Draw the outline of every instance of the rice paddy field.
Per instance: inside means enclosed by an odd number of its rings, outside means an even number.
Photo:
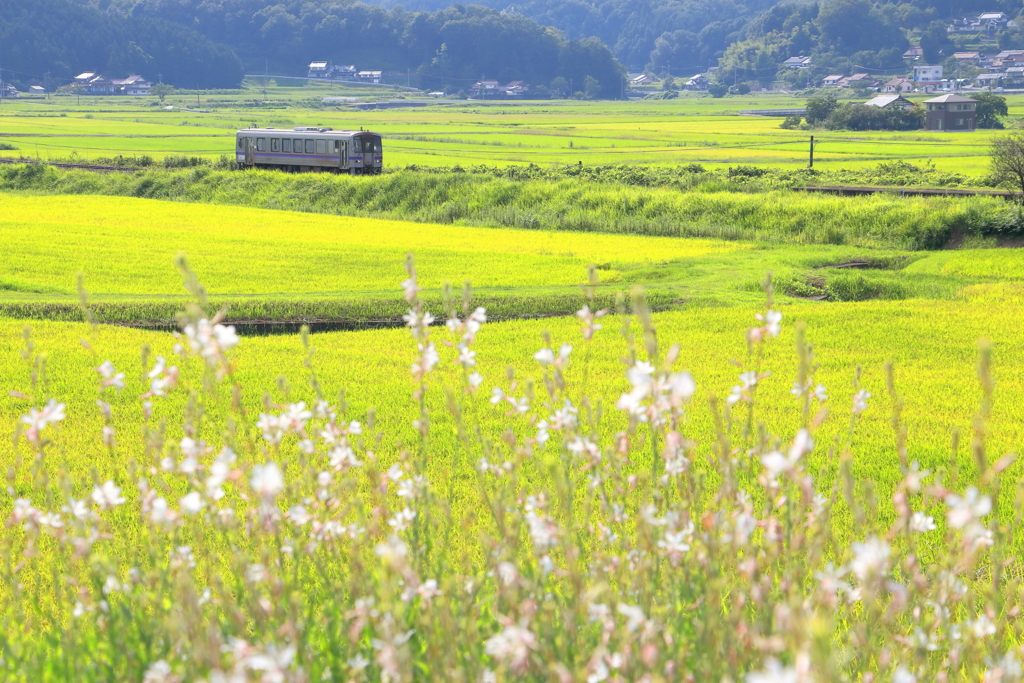
[[[764,240],[771,216],[737,218],[755,207],[785,207],[783,195],[697,194],[688,195],[720,223],[751,225],[728,240],[672,237],[422,223],[122,197],[0,194],[5,211],[0,221],[6,256],[0,266],[0,311],[9,316],[81,321],[79,274],[100,320],[133,324],[169,323],[188,297],[174,259],[185,253],[212,300],[227,308],[230,321],[398,322],[405,311],[394,294],[408,252],[416,254],[424,274],[423,283],[438,294],[443,283],[469,283],[500,318],[573,313],[579,306],[579,289],[593,266],[599,295],[608,306],[636,285],[648,289],[657,307],[716,306],[759,301],[764,272],[775,272],[781,296],[812,298],[830,295],[834,300],[887,299],[954,299],[971,285],[1013,283],[1024,279],[1024,262],[1005,250],[965,249],[949,252],[911,252],[877,246],[891,241],[891,224],[935,224],[927,206],[946,207],[963,200],[933,200],[889,208],[886,199],[865,199],[855,215],[843,212],[851,200],[822,197],[801,198],[818,206],[820,230],[831,212],[836,226],[856,235],[856,216],[869,217],[873,224],[846,244],[799,245],[792,231]],[[791,220],[811,224],[804,209]]]
[[[153,98],[134,100],[59,97],[5,103],[0,115],[0,141],[16,146],[18,154],[41,159],[89,159],[147,155],[158,161],[167,156],[192,155],[214,159],[233,152],[231,134],[240,127],[330,126],[337,129],[363,127],[381,132],[387,139],[386,167],[401,168],[410,165],[451,167],[456,165],[583,164],[673,165],[695,163],[718,166],[755,164],[783,168],[801,168],[807,165],[810,132],[780,130],[781,118],[740,116],[740,110],[803,107],[803,100],[795,96],[772,95],[722,98],[687,96],[667,101],[600,102],[548,101],[507,103],[479,101],[433,101],[402,92],[346,93],[367,102],[400,98],[425,106],[361,110],[350,104],[331,106],[321,104],[322,98],[347,94],[327,87],[311,85],[305,88],[273,88],[264,100],[261,88],[253,87],[230,94],[206,94],[197,106],[193,95],[174,96],[162,106]],[[823,170],[866,168],[883,161],[901,160],[917,164],[934,163],[937,168],[977,176],[988,172],[987,152],[991,131],[933,133],[928,131],[855,133],[816,131],[815,166]],[[1024,116],[1024,98],[1008,95],[1012,121]],[[922,100],[929,96],[916,94],[909,99]]]
[[[167,683],[532,682],[1020,681],[1024,676],[1024,565],[1020,564],[1024,470],[1016,456],[1024,435],[1023,261],[1015,247],[1020,209],[998,199],[836,198],[721,184],[693,189],[403,172],[376,178],[291,177],[198,170],[105,176],[20,166],[0,171],[0,469],[5,478],[0,515],[0,679],[23,683],[59,681]],[[382,130],[408,164],[536,163],[799,164],[798,147],[768,120],[733,116],[728,107],[789,104],[782,97],[649,103],[441,104],[414,110],[352,111],[320,107],[291,88],[281,88],[282,108],[207,95],[208,113],[82,104],[60,99],[3,105],[0,130],[21,146],[31,133],[84,157],[123,153],[220,155],[211,145],[251,115],[264,125],[362,125]],[[983,133],[940,140],[888,134],[822,144],[823,164],[872,164],[881,159],[928,159],[955,172],[982,173]]]

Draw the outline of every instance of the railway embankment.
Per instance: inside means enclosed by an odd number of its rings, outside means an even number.
[[[643,185],[608,173],[602,182],[586,176],[532,177],[526,172],[430,172],[406,170],[371,177],[250,171],[217,171],[204,167],[173,171],[151,170],[110,174],[37,165],[1,165],[0,191],[39,194],[83,194],[121,196],[438,223],[548,231],[572,231],[759,241],[769,243],[825,244],[915,250],[944,248],[954,235],[1008,237],[1024,235],[1024,208],[999,196],[938,196],[898,190],[849,197],[834,193],[792,192],[793,185],[760,176],[729,176],[725,173],[689,172],[679,182]]]

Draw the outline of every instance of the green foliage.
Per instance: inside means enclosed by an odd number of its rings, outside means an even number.
[[[784,121],[780,124],[780,128],[790,130],[798,129],[802,121],[801,116],[789,116],[784,119]]]
[[[644,96],[644,100],[670,100],[679,98],[679,93],[674,90],[664,90],[662,91],[648,94]]]
[[[87,69],[102,71],[110,77],[124,77],[130,73],[141,74],[152,80],[161,72],[165,81],[192,88],[198,85],[204,88],[238,87],[244,73],[241,62],[229,48],[205,37],[192,28],[159,18],[110,15],[79,6],[70,0],[6,0],[0,4],[0,65],[27,74],[40,74],[48,70],[54,80],[68,79]]]
[[[212,164],[208,159],[201,157],[183,155],[181,156],[168,156],[164,158],[162,164],[165,169],[173,169],[192,168],[204,166],[208,167]]]
[[[8,143],[0,142],[0,151],[12,151],[17,150],[17,147]]]
[[[831,92],[826,92],[817,96],[810,98],[806,103],[806,118],[808,123],[812,125],[819,124],[825,121],[839,105],[835,93]]]
[[[1008,111],[1006,98],[995,93],[983,92],[970,95],[970,99],[977,101],[976,110],[976,128],[1003,129],[1004,125],[1000,118],[1008,116]]]
[[[175,90],[174,87],[164,83],[156,83],[151,87],[150,92],[158,98],[161,103],[163,103],[167,97],[173,94]]]
[[[590,94],[591,98],[618,99],[624,71],[605,44],[587,34],[570,41],[519,12],[506,13],[475,4],[438,7],[435,12],[415,13],[345,0],[326,0],[317,4],[315,11],[304,0],[237,0],[233,6],[222,2],[143,0],[131,3],[89,2],[93,6],[121,11],[139,19],[176,22],[194,28],[212,39],[228,43],[249,65],[257,64],[261,72],[266,62],[278,73],[295,74],[314,57],[365,68],[406,70],[412,68],[424,88],[458,90],[483,75],[505,82],[518,78],[533,84],[549,83],[558,76],[573,80],[577,89],[585,92],[585,78],[591,77],[599,81]],[[190,87],[192,83],[170,79],[179,86]]]
[[[947,30],[947,21],[938,20],[931,23],[921,34],[920,44],[925,62],[931,64],[936,64],[949,57],[957,50]]]
[[[879,130],[917,130],[923,128],[925,113],[918,105],[908,109],[899,106],[879,107],[870,105],[851,103],[843,103],[832,111],[824,122],[824,126],[830,130],[852,130],[856,131]]]
[[[728,87],[724,84],[718,81],[712,80],[708,86],[708,93],[714,98],[722,98],[728,93]]]

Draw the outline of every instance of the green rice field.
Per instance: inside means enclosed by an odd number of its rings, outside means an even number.
[[[43,159],[89,159],[147,155],[158,161],[166,156],[191,155],[213,158],[232,153],[231,133],[241,127],[329,126],[337,129],[365,127],[379,132],[387,138],[385,166],[395,169],[410,165],[450,166],[530,164],[582,164],[673,165],[692,163],[715,165],[755,164],[783,168],[806,167],[811,132],[780,130],[781,118],[740,116],[739,110],[803,107],[803,100],[795,96],[770,95],[722,98],[687,96],[667,101],[602,102],[549,101],[523,102],[426,101],[427,106],[378,110],[356,110],[352,105],[326,106],[319,101],[324,97],[354,94],[370,101],[390,99],[386,93],[347,93],[321,86],[272,89],[264,101],[261,89],[251,87],[236,94],[207,94],[198,106],[185,95],[171,97],[163,107],[153,98],[138,100],[87,98],[56,97],[6,103],[0,114],[0,141],[15,145],[24,156]],[[902,160],[917,164],[933,163],[940,169],[975,175],[986,174],[989,131],[931,133],[926,131],[853,133],[816,130],[815,166],[824,170],[865,168],[883,161]],[[1024,97],[1008,96],[1012,120],[1024,115]],[[403,92],[392,92],[391,97],[416,98]],[[912,95],[909,99],[924,100],[927,95]]]

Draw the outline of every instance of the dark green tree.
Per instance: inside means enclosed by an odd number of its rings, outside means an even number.
[[[933,21],[922,33],[920,43],[925,61],[932,64],[937,64],[944,58],[952,55],[956,48],[947,30],[947,21]]]
[[[839,105],[835,95],[830,92],[819,96],[810,98],[806,103],[806,113],[805,117],[808,123],[812,125],[816,125],[825,121]]]
[[[999,119],[1008,115],[1007,101],[1005,97],[992,93],[985,92],[971,95],[970,99],[977,101],[976,110],[976,128],[1003,129],[1004,125]]]

